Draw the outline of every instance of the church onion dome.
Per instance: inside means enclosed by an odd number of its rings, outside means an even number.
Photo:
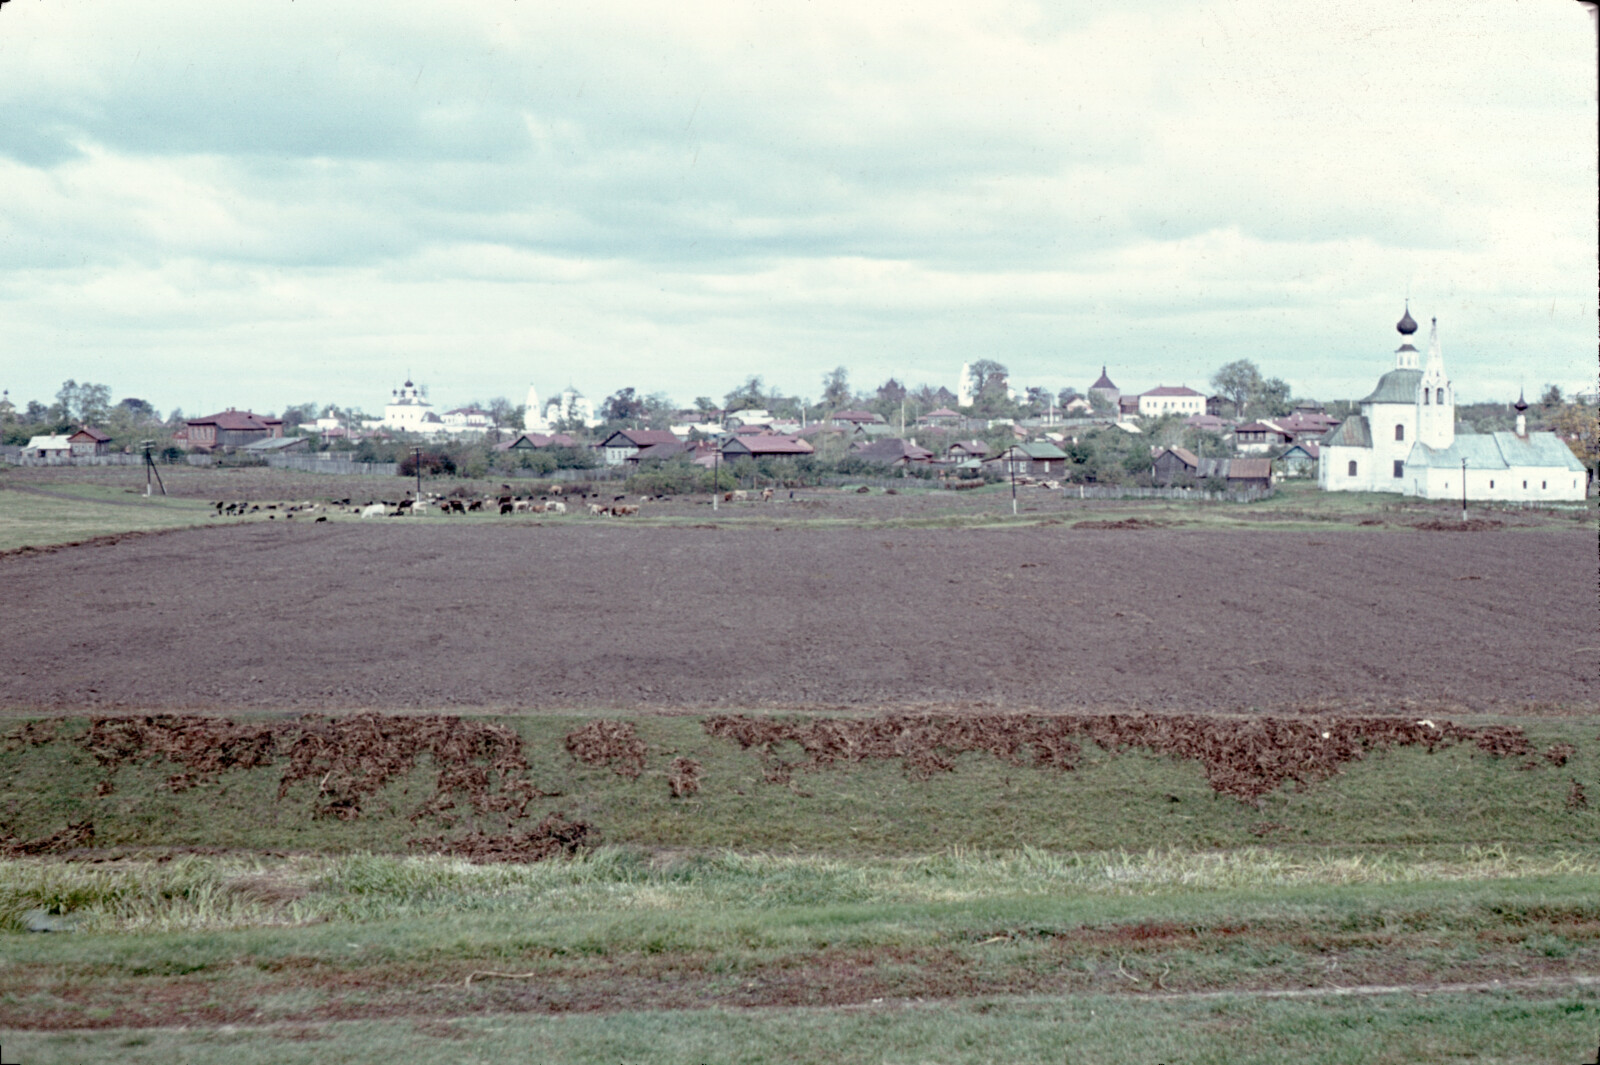
[[[1091,387],[1091,389],[1115,389],[1116,387],[1108,377],[1106,368],[1103,364],[1102,373],[1099,378]]]
[[[1417,322],[1410,316],[1408,303],[1407,303],[1403,317],[1397,324],[1396,329],[1401,334],[1408,337],[1416,333],[1419,327]]]
[[[1512,408],[1520,414],[1526,411],[1529,405],[1525,401],[1524,393],[1519,389],[1519,398]]]

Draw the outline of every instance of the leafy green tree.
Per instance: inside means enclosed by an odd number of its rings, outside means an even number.
[[[726,394],[724,398],[724,410],[731,413],[741,410],[761,408],[765,402],[763,380],[760,375],[750,375],[744,384]]]
[[[848,370],[841,365],[823,375],[821,403],[832,411],[849,407],[853,398],[849,383]]]
[[[90,425],[104,422],[109,414],[111,391],[109,386],[85,382],[80,384],[69,378],[57,393],[55,410],[59,420],[71,421],[81,425]]]
[[[633,387],[626,387],[614,393],[605,400],[599,414],[606,422],[624,422],[642,420],[646,414],[646,406],[642,398],[638,397]]]
[[[497,425],[517,433],[525,429],[524,415],[521,406],[513,403],[505,396],[496,396],[490,400],[487,409]]]
[[[1251,360],[1237,360],[1221,366],[1210,378],[1211,386],[1231,404],[1237,417],[1243,418],[1250,401],[1262,388],[1264,382],[1258,367]]]
[[[1281,378],[1273,377],[1264,380],[1250,398],[1250,407],[1256,417],[1278,417],[1287,415],[1292,412],[1291,386]]]

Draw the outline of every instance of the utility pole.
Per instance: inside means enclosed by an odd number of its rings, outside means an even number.
[[[720,439],[713,439],[714,451],[714,471],[712,491],[712,503],[714,511],[719,510],[720,482]]]
[[[1466,480],[1467,460],[1464,456],[1462,460],[1462,509],[1461,519],[1464,524],[1468,519],[1467,487]]]
[[[145,461],[147,483],[145,495],[148,499],[152,494],[151,478],[153,473],[156,485],[159,485],[163,496],[167,494],[158,472],[153,461],[152,452],[154,441],[148,440],[140,442]]]
[[[1016,462],[1015,457],[1016,445],[1013,443],[1008,461],[1008,466],[1010,471],[1011,491],[1011,497],[1013,516],[1017,516],[1018,510],[1016,491]]]
[[[416,481],[417,485],[416,494],[416,500],[420,503],[422,495],[422,468],[421,459],[422,449],[419,445],[411,448],[415,465]]]

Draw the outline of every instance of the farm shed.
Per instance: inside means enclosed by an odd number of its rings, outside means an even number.
[[[71,454],[71,446],[68,436],[61,434],[56,435],[39,435],[31,437],[22,450],[22,456],[37,458],[66,457]]]
[[[1182,447],[1168,447],[1160,450],[1155,457],[1153,463],[1153,477],[1156,482],[1163,484],[1170,484],[1177,478],[1185,476],[1193,477],[1198,475],[1201,460],[1192,452]]]
[[[1253,488],[1270,489],[1273,480],[1272,461],[1266,458],[1239,458],[1228,461],[1225,476],[1230,489]]]

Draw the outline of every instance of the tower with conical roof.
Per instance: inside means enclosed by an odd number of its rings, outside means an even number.
[[[1428,353],[1417,393],[1417,424],[1418,440],[1430,448],[1441,449],[1450,447],[1455,437],[1454,397],[1452,384],[1445,374],[1436,318],[1431,323]]]

